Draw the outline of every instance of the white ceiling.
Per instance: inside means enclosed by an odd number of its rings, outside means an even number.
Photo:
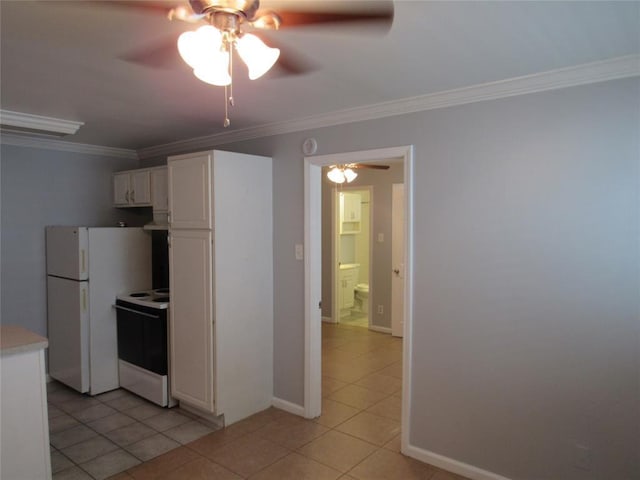
[[[249,81],[241,70],[234,75],[235,106],[230,110],[231,127],[223,129],[224,89],[199,82],[177,55],[169,66],[152,68],[122,60],[123,56],[172,39],[193,26],[179,22],[169,22],[166,18],[88,1],[0,1],[0,56],[1,64],[0,103],[1,109],[85,122],[78,133],[65,139],[72,142],[136,149],[208,135],[322,115],[351,108],[397,100],[623,56],[640,53],[640,2],[458,2],[396,1],[394,23],[388,34],[343,27],[292,28],[262,35],[268,44],[270,38],[319,67],[311,73],[297,76],[277,76]],[[262,7],[293,3],[262,0]]]

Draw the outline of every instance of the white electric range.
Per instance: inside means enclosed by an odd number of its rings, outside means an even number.
[[[169,353],[168,312],[170,305],[169,289],[162,288],[151,290],[139,291],[116,296],[119,375],[120,386],[161,406],[171,407],[177,404],[170,395]]]

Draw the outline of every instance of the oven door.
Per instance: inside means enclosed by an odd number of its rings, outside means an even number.
[[[167,318],[165,309],[156,309],[130,303],[118,299],[116,303],[117,315],[117,331],[118,357],[127,362],[160,375],[167,375],[168,367]]]

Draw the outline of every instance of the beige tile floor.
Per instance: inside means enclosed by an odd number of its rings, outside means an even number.
[[[218,431],[178,409],[161,409],[121,389],[94,397],[82,396],[58,384],[49,384],[49,408],[54,479],[167,480],[229,479],[276,480],[388,479],[401,480],[465,480],[460,477],[399,454],[402,375],[401,354],[403,340],[355,326],[323,324],[323,392],[322,415],[312,421],[272,408]]]

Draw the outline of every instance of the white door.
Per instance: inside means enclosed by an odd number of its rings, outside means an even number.
[[[170,235],[170,285],[171,295],[170,318],[170,361],[172,378],[171,385],[172,397],[214,414],[213,356],[214,342],[212,291],[212,235],[211,231],[185,230],[171,230]]]
[[[391,317],[392,335],[402,337],[404,325],[404,274],[405,270],[404,259],[404,233],[405,229],[404,206],[404,184],[392,184],[392,288]]]
[[[210,151],[196,154],[173,156],[168,158],[169,206],[170,224],[172,228],[197,229],[213,229],[211,212],[212,204],[212,181],[211,174],[213,155]]]
[[[81,280],[87,280],[89,270],[88,243],[88,231],[86,227],[46,227],[46,254],[47,274],[70,279]]]
[[[49,373],[51,377],[83,393],[88,392],[90,385],[89,362],[89,307],[88,282],[71,280],[55,277],[47,276],[47,304],[49,349],[48,347]]]

